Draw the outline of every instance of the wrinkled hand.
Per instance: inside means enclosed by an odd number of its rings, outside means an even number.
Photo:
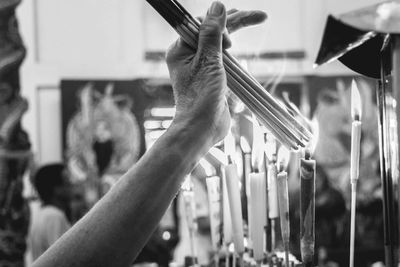
[[[243,27],[257,24],[263,22],[266,18],[266,13],[259,11],[241,11],[233,10],[227,13],[223,4],[219,2],[214,2],[210,8],[200,27],[199,39],[197,51],[192,50],[181,38],[172,45],[167,53],[167,62],[173,86],[176,105],[176,114],[174,119],[174,123],[185,123],[190,127],[199,126],[202,132],[198,134],[205,134],[209,136],[214,144],[223,139],[229,129],[230,123],[230,116],[225,94],[227,86],[225,71],[223,65],[222,59],[223,39],[224,41],[224,48],[228,48],[231,43],[225,29],[231,32],[235,31]]]

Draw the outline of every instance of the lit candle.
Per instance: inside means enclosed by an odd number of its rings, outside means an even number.
[[[251,163],[253,171],[250,175],[251,182],[255,183],[262,187],[255,191],[257,195],[252,196],[253,191],[250,189],[250,198],[252,198],[252,205],[258,201],[262,201],[264,203],[258,203],[254,206],[250,208],[251,213],[249,228],[253,248],[254,258],[258,263],[261,263],[263,256],[264,249],[266,248],[266,234],[265,230],[267,223],[267,195],[266,175],[264,171],[262,171],[264,167],[264,136],[260,125],[254,115],[252,120],[253,126],[253,135],[252,152]],[[255,185],[253,183],[250,187]]]
[[[264,239],[263,235],[264,231],[266,216],[266,180],[265,173],[250,173],[250,191],[251,213],[252,217],[250,221],[251,223],[251,239],[253,243],[253,256],[258,265],[261,265],[262,261],[264,257]]]
[[[235,153],[236,147],[234,138],[230,130],[225,140],[225,152],[228,156],[228,164],[225,168],[226,183],[229,203],[231,213],[232,221],[232,234],[235,250],[241,259],[244,252],[244,241],[242,211],[240,193],[239,185],[239,181],[237,173],[237,167],[233,160],[233,156]]]
[[[361,136],[361,116],[362,112],[361,105],[361,98],[356,83],[353,79],[351,89],[351,114],[353,122],[352,122],[351,145],[351,157],[350,172],[351,194],[351,220],[350,243],[350,267],[354,266],[354,255],[355,233],[355,227],[356,205],[356,196],[357,182],[359,175],[360,146]]]
[[[281,146],[278,155],[278,160],[280,168],[280,171],[277,176],[278,203],[279,207],[280,218],[281,232],[285,250],[285,258],[286,266],[289,267],[289,254],[290,232],[289,209],[288,185],[287,177],[287,173],[285,169],[289,160],[289,151],[285,147]]]
[[[305,158],[300,159],[300,181],[301,185],[300,196],[300,210],[301,208],[300,217],[300,244],[302,261],[305,267],[309,267],[313,266],[315,238],[315,175],[316,161],[311,158],[311,153],[309,149],[305,149]]]

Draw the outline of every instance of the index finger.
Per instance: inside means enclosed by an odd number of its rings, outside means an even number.
[[[242,28],[259,24],[263,22],[267,19],[267,15],[265,12],[258,10],[255,10],[251,11],[238,11],[228,15],[227,20],[227,28],[229,33],[232,33]]]

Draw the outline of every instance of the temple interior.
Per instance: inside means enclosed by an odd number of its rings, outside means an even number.
[[[67,240],[88,240],[85,246],[104,245],[98,249],[116,261],[103,266],[122,266],[112,247],[121,246],[121,251],[133,251],[129,264],[138,267],[241,266],[399,266],[399,133],[397,100],[400,96],[400,2],[372,0],[221,0],[226,17],[218,59],[226,79],[222,79],[225,103],[230,113],[227,133],[200,154],[200,145],[194,145],[191,150],[167,161],[175,146],[160,147],[174,131],[180,118],[187,116],[185,108],[195,109],[199,102],[179,103],[179,93],[188,97],[196,93],[179,91],[179,85],[200,86],[216,75],[205,72],[214,55],[196,58],[203,45],[209,45],[216,34],[204,37],[208,27],[203,27],[213,15],[212,0],[0,0],[0,266],[62,266],[44,264],[47,259],[64,261],[67,266],[90,266],[79,262],[80,257],[95,258],[103,254],[76,253],[76,262],[56,250],[68,246]],[[99,216],[98,223],[87,227],[113,231],[118,228],[113,208],[121,212],[126,233],[126,240],[144,224],[155,225],[146,237],[141,236],[131,245],[108,240],[106,235],[80,231],[80,226],[90,222],[91,216]],[[177,69],[165,59],[178,49],[187,49],[193,56],[185,59],[203,60],[204,75],[195,82],[196,68]],[[137,183],[137,189],[148,193],[134,203],[109,192],[124,191],[123,182],[141,175],[154,182]],[[184,145],[205,143],[200,131]],[[158,179],[171,179],[169,183],[159,183],[149,175],[158,168]],[[184,141],[186,130],[181,130],[178,137]],[[194,115],[194,125],[204,117]],[[224,46],[228,36],[232,47]],[[143,213],[134,213],[138,205]]]

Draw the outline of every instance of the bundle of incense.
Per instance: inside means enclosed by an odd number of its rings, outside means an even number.
[[[357,182],[359,174],[360,145],[361,137],[361,98],[356,83],[353,79],[351,89],[351,115],[353,120],[352,124],[351,143],[351,159],[350,172],[351,194],[351,213],[350,246],[350,259],[349,266],[352,267],[354,266],[354,256],[355,234],[355,228],[356,206],[356,198]]]
[[[224,143],[225,147],[225,152],[228,156],[228,164],[225,168],[226,183],[227,189],[228,194],[229,206],[231,212],[232,222],[232,234],[234,245],[235,251],[239,257],[241,266],[243,265],[244,242],[242,209],[241,202],[239,185],[239,181],[237,171],[237,166],[233,160],[233,156],[236,148],[234,136],[233,136],[231,131],[229,131]]]
[[[291,114],[299,120],[302,124],[307,126],[308,129],[312,129],[312,125],[310,120],[302,114],[296,105],[291,101],[290,100],[289,93],[287,92],[283,92],[282,94],[282,98],[285,105],[285,106]]]
[[[305,267],[313,267],[315,236],[315,175],[316,161],[311,159],[311,153],[307,148],[305,151],[305,157],[300,160],[300,181],[301,185],[300,196],[300,207],[301,211],[300,216],[300,245],[302,261]]]
[[[197,230],[196,215],[195,206],[195,202],[193,188],[193,184],[189,175],[182,186],[182,190],[184,206],[185,210],[186,220],[189,232],[189,234],[191,254],[190,256],[192,257],[194,263],[196,262],[197,256],[197,251],[195,241],[195,234]]]
[[[250,219],[251,227],[251,237],[253,245],[253,257],[257,264],[257,266],[261,266],[262,262],[264,258],[264,240],[263,235],[264,229],[266,222],[266,184],[265,173],[250,173],[250,190],[251,214],[252,218]]]
[[[264,89],[260,83],[241,66],[237,60],[226,51],[223,51],[223,58],[224,67],[227,75],[228,86],[249,109],[259,118],[263,125],[269,129],[280,142],[289,148],[305,147],[306,143],[311,139],[312,134],[304,127],[279,103]],[[188,45],[195,49],[197,48],[200,22],[189,14],[181,5],[177,0],[146,0],[177,32]]]

